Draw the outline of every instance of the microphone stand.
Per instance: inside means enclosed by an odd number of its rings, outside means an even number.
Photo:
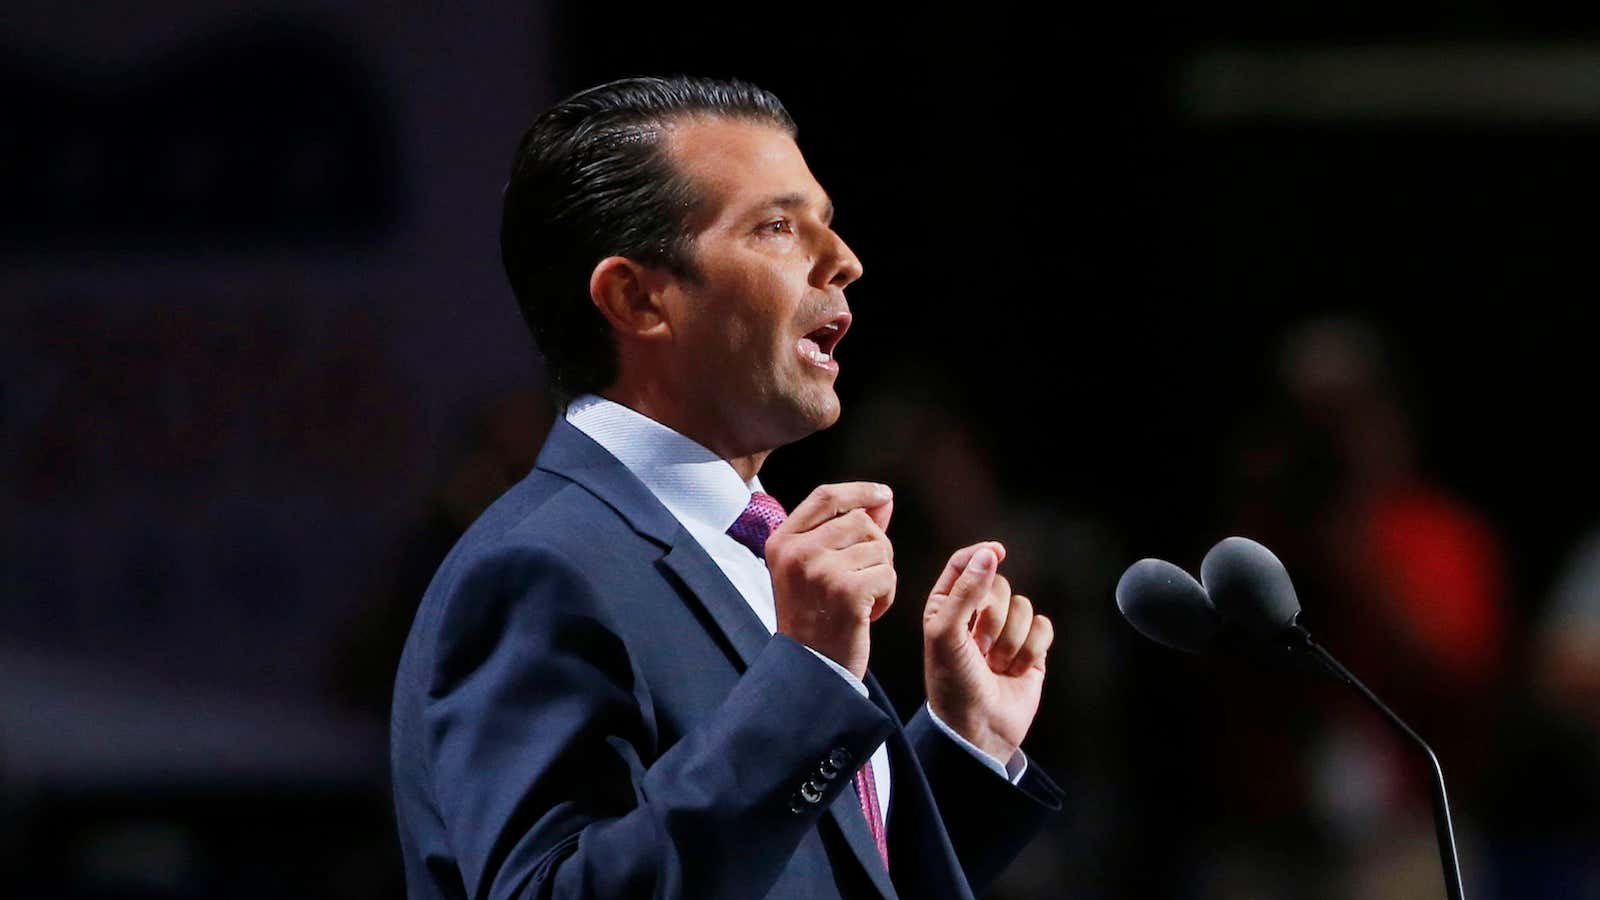
[[[1429,745],[1370,690],[1322,647],[1313,641],[1308,631],[1297,623],[1285,629],[1291,639],[1290,650],[1303,650],[1309,653],[1337,680],[1353,688],[1378,710],[1392,726],[1418,745],[1427,756],[1431,769],[1431,792],[1437,843],[1443,869],[1445,887],[1449,900],[1464,900],[1455,840],[1442,769],[1436,755]]]

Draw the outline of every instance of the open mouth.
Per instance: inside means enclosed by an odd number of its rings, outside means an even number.
[[[851,319],[850,313],[841,313],[805,335],[797,343],[797,349],[803,357],[817,365],[830,368],[834,366],[833,351],[849,327]]]

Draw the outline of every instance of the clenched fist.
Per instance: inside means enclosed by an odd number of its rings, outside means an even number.
[[[859,678],[864,678],[870,653],[869,626],[893,603],[897,579],[893,564],[893,551],[885,532],[892,513],[892,491],[882,484],[859,482],[820,486],[812,492],[766,540],[765,557],[773,582],[778,631],[833,660]]]

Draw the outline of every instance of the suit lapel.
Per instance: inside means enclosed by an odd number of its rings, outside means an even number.
[[[681,580],[692,597],[699,602],[734,649],[741,662],[741,671],[749,667],[771,638],[764,625],[720,569],[694,538],[685,531],[679,531],[679,538],[660,563]]]
[[[638,532],[664,546],[671,546],[681,525],[640,480],[614,456],[591,438],[560,417],[553,425],[534,467],[556,474],[580,485],[612,508]]]
[[[535,466],[575,482],[609,505],[638,532],[668,549],[659,563],[684,584],[690,597],[704,609],[738,658],[740,672],[747,668],[770,640],[764,625],[708,554],[636,476],[594,440],[563,419],[557,419]]]

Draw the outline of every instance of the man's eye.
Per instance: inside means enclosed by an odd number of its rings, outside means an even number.
[[[793,227],[791,221],[785,218],[779,218],[762,224],[757,230],[764,234],[784,234],[793,233]]]

